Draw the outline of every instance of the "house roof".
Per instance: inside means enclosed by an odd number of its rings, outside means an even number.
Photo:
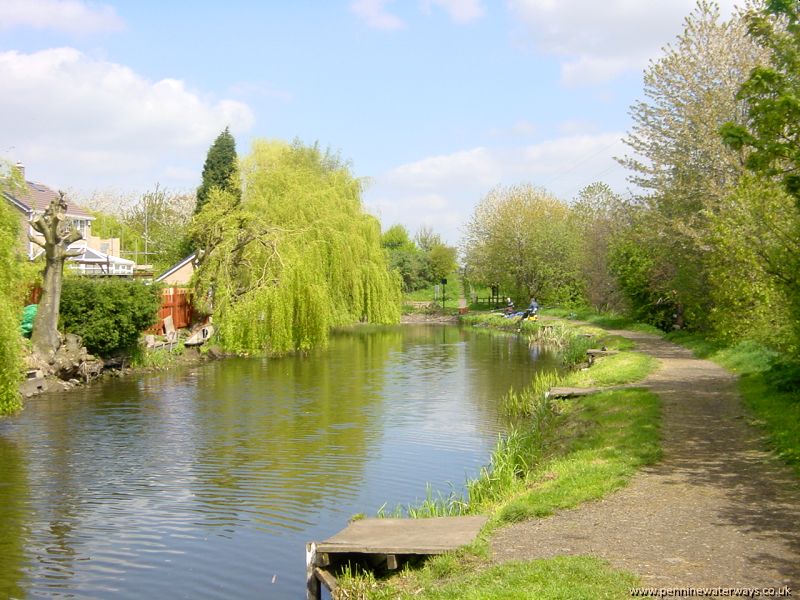
[[[108,255],[96,250],[84,246],[83,253],[79,256],[74,258],[74,262],[86,264],[91,264],[95,263],[100,264],[112,263],[113,264],[134,266],[135,262],[131,260]]]
[[[173,266],[162,274],[155,278],[155,282],[160,282],[174,273],[184,266],[192,261],[196,259],[196,253],[192,253],[181,261]]]
[[[26,181],[24,190],[14,192],[13,194],[9,192],[4,193],[9,199],[26,212],[32,212],[43,213],[53,199],[58,197],[58,193],[45,185],[33,182]],[[66,214],[70,217],[93,220],[94,216],[82,207],[68,201]]]

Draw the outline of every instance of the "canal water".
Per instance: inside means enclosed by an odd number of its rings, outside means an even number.
[[[145,598],[304,598],[304,553],[306,541],[324,539],[344,527],[354,513],[373,515],[385,502],[388,509],[424,498],[427,484],[442,492],[462,491],[466,477],[476,475],[507,425],[497,412],[497,400],[510,386],[523,387],[538,369],[554,369],[554,359],[512,336],[498,336],[450,326],[419,325],[390,328],[356,328],[335,333],[328,349],[307,356],[276,359],[232,359],[196,367],[111,381],[54,397],[29,399],[22,414],[0,421],[0,598],[140,599]]]

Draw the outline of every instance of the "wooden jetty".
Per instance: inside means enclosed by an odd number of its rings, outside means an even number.
[[[560,398],[564,399],[580,397],[597,393],[602,390],[596,387],[586,388],[564,387],[554,387],[547,392],[547,396],[553,398]]]
[[[321,583],[332,592],[336,589],[336,580],[329,569],[354,556],[364,558],[377,565],[385,563],[388,570],[398,569],[400,557],[442,554],[456,549],[473,541],[487,520],[485,516],[468,516],[464,517],[442,517],[419,519],[365,519],[354,521],[343,530],[323,542],[311,542],[306,545],[307,600],[320,600]]]

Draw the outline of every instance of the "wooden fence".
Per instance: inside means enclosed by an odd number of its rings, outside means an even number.
[[[191,291],[186,289],[172,287],[163,289],[161,304],[158,315],[158,323],[149,331],[152,333],[164,333],[164,328],[163,319],[171,315],[175,329],[185,328],[191,325],[194,315],[191,300]]]

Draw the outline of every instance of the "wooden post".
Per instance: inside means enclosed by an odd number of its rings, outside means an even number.
[[[321,594],[320,582],[315,573],[316,551],[316,543],[312,542],[306,544],[306,562],[307,584],[307,600],[320,600]]]

